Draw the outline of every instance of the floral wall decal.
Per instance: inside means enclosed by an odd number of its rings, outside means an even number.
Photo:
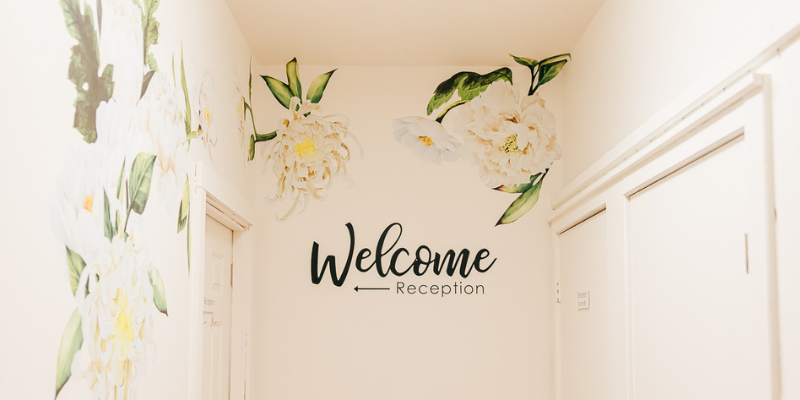
[[[67,75],[76,87],[74,127],[84,139],[77,149],[67,154],[65,166],[56,191],[51,212],[54,233],[65,248],[70,287],[76,307],[62,335],[57,361],[55,393],[57,397],[71,376],[86,379],[94,399],[134,398],[152,355],[154,326],[158,312],[168,315],[166,288],[146,239],[145,218],[154,201],[177,208],[177,233],[188,227],[189,191],[186,154],[192,139],[198,138],[209,150],[216,142],[212,126],[212,107],[209,96],[211,77],[207,74],[200,85],[198,123],[194,126],[181,53],[181,88],[177,88],[173,61],[172,78],[160,70],[150,47],[158,43],[159,24],[154,15],[159,6],[159,0],[99,0],[95,9],[79,0],[60,0],[68,32],[78,42],[73,48]],[[191,242],[187,231],[187,253]]]
[[[443,161],[457,161],[460,157],[478,166],[480,177],[488,187],[501,192],[519,194],[518,198],[510,205],[498,221],[497,225],[514,222],[533,208],[538,200],[543,181],[552,163],[562,157],[555,130],[555,117],[545,107],[545,102],[536,92],[538,88],[555,78],[570,58],[570,54],[560,54],[540,61],[511,55],[516,62],[529,68],[531,72],[531,83],[526,95],[519,97],[512,87],[512,71],[508,68],[501,68],[483,75],[473,72],[459,72],[437,86],[426,110],[429,116],[438,109],[443,108],[435,119],[413,116],[393,120],[395,139],[424,161],[440,165]],[[461,106],[454,123],[454,136],[449,134],[441,124],[449,112]],[[457,92],[459,100],[449,102]]]
[[[319,75],[310,83],[306,96],[306,100],[302,100],[302,87],[298,74],[299,67],[296,59],[292,59],[286,66],[288,84],[268,76],[262,76],[275,99],[290,112],[290,117],[279,121],[278,130],[265,134],[255,133],[250,137],[249,154],[250,161],[255,157],[255,145],[260,142],[270,142],[271,146],[268,150],[268,161],[273,160],[273,171],[278,179],[276,195],[272,200],[287,199],[291,201],[289,208],[279,219],[283,220],[296,210],[298,205],[307,206],[310,198],[322,199],[334,178],[346,174],[346,164],[349,160],[351,151],[345,139],[355,139],[348,130],[349,119],[342,115],[324,115],[318,104],[331,77],[335,70]],[[252,109],[247,102],[243,102],[243,106],[250,111],[252,120]]]

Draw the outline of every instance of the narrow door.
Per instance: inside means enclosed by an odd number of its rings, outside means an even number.
[[[232,231],[211,217],[206,216],[205,280],[204,291],[203,346],[203,400],[228,400],[230,391],[231,308],[232,270]]]
[[[559,306],[561,329],[561,400],[608,400],[608,369],[609,357],[607,347],[609,326],[608,321],[606,254],[606,213],[602,212],[559,235],[560,261],[560,302]]]

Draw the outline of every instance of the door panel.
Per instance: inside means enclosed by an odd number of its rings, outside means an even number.
[[[607,371],[608,359],[607,343],[608,327],[606,265],[606,212],[601,212],[563,233],[559,237],[561,302],[560,306],[561,328],[561,400],[609,400]],[[578,309],[578,291],[589,291],[588,308]]]
[[[630,202],[631,307],[634,397],[638,399],[656,400],[693,399],[769,399],[769,361],[766,281],[763,269],[748,261],[748,231],[753,217],[758,215],[749,196],[759,190],[748,190],[754,174],[744,137],[739,138],[632,196]]]
[[[228,400],[230,391],[231,292],[232,250],[232,231],[211,217],[206,216],[206,225],[205,274],[203,328],[203,400]]]

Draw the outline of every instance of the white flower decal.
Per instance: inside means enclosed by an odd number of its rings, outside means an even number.
[[[464,140],[466,153],[478,164],[480,176],[489,187],[493,188],[503,185],[507,186],[527,183],[532,175],[545,172],[553,162],[561,158],[561,151],[555,132],[555,119],[552,113],[544,108],[544,101],[535,95],[518,98],[510,83],[505,81],[498,81],[493,83],[479,96],[462,107],[456,120],[455,131]]]
[[[562,156],[555,129],[555,119],[552,113],[545,109],[545,102],[536,93],[537,89],[555,78],[570,58],[571,54],[565,53],[539,60],[511,55],[514,61],[529,68],[531,73],[531,83],[526,96],[518,96],[512,87],[512,72],[510,68],[503,67],[482,75],[471,71],[458,72],[437,86],[427,106],[427,115],[442,109],[434,121],[417,116],[393,120],[395,138],[406,147],[410,147],[413,153],[426,161],[440,164],[442,160],[456,160],[458,154],[479,167],[479,175],[488,187],[506,193],[518,194],[517,198],[497,221],[496,225],[512,223],[531,210],[538,201],[544,179],[553,163]],[[448,135],[441,124],[445,117],[457,107],[462,107],[456,118],[454,128],[458,141]],[[451,101],[456,94],[460,99]]]
[[[212,148],[216,146],[217,140],[216,133],[212,127],[213,121],[213,102],[212,98],[213,80],[211,75],[207,73],[204,76],[199,89],[198,98],[198,107],[199,105],[198,115],[199,121],[198,136],[202,141],[208,151],[209,158],[213,160],[212,153]]]
[[[152,264],[132,234],[126,241],[119,235],[115,235],[111,242],[106,241],[102,249],[87,259],[87,265],[81,276],[77,293],[78,311],[82,317],[83,353],[74,364],[77,373],[89,380],[93,398],[98,400],[135,398],[139,383],[145,372],[148,347],[152,346],[152,327],[153,291],[149,276]]]
[[[186,134],[183,128],[180,115],[182,111],[181,104],[183,100],[182,96],[169,77],[157,71],[152,78],[146,92],[140,101],[137,107],[139,130],[145,140],[145,146],[151,154],[156,155],[153,173],[153,183],[156,193],[162,194],[168,201],[164,203],[170,209],[177,205],[179,197],[178,191],[182,188],[187,171],[186,158],[186,152],[183,146],[186,140]]]
[[[426,118],[420,117],[413,116],[393,120],[393,126],[395,129],[394,136],[396,140],[404,146],[411,149],[413,154],[428,163],[440,164],[444,161],[458,161],[462,145],[453,137],[448,134],[440,123]]]
[[[343,140],[349,137],[348,127],[349,122],[346,117],[339,115],[319,115],[319,106],[308,101],[301,103],[297,97],[292,97],[291,102],[292,118],[282,120],[268,157],[273,160],[273,171],[278,178],[276,199],[290,198],[292,202],[291,208],[280,218],[285,218],[295,209],[299,202],[305,203],[310,196],[321,200],[324,194],[324,190],[329,188],[332,178],[346,174],[346,163],[350,157],[350,150]]]

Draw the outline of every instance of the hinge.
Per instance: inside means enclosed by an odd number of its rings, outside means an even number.
[[[556,282],[556,303],[561,303],[560,296],[560,282]]]

